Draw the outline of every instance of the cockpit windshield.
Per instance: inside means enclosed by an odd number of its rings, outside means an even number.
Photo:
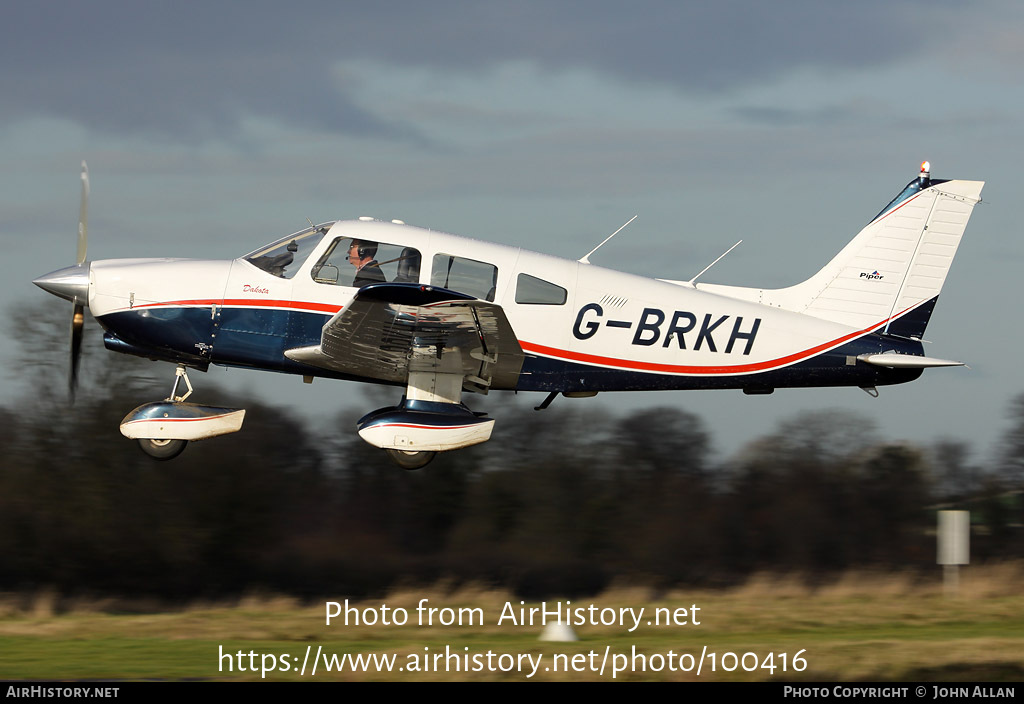
[[[260,269],[278,277],[288,279],[292,278],[319,243],[333,223],[326,223],[290,235],[255,251],[245,256],[244,259]]]

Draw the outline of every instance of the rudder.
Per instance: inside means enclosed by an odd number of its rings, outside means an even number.
[[[862,329],[883,323],[890,334],[918,338],[923,334],[974,207],[978,203],[984,182],[960,180],[933,180],[923,166],[921,176],[908,184],[867,226],[822,269],[804,282],[787,288],[769,290],[745,289],[699,283],[698,288],[723,295],[751,300]]]

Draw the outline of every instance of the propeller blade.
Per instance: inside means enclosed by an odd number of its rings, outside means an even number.
[[[78,379],[78,372],[84,326],[84,306],[75,299],[71,327],[71,352],[69,376],[69,391],[71,400],[74,400]],[[83,159],[82,165],[81,180],[82,184],[77,243],[77,265],[82,265],[87,259],[88,202],[90,188],[87,164]]]
[[[75,399],[75,391],[78,387],[78,360],[82,353],[82,330],[85,326],[85,306],[81,306],[76,303],[75,310],[71,318],[71,370],[68,380],[68,389],[71,393],[71,397],[74,402]]]
[[[79,220],[78,233],[77,258],[76,263],[80,265],[86,260],[87,252],[87,226],[89,187],[89,181],[87,165],[83,160],[81,176],[82,186]]]
[[[72,400],[74,400],[75,392],[77,387],[78,371],[84,324],[84,306],[75,303],[71,325],[71,350],[69,380],[69,392]]]

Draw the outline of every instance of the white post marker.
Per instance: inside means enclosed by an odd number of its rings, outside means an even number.
[[[572,628],[567,624],[559,621],[557,622],[549,623],[545,626],[539,639],[540,641],[563,642],[568,642],[577,641],[578,639]]]
[[[938,550],[937,563],[943,565],[944,579],[944,589],[947,597],[957,596],[959,588],[959,565],[969,564],[969,546],[970,512],[959,510],[943,510],[938,512]]]

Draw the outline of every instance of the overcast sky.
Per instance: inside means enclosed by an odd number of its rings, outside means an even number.
[[[670,405],[697,412],[707,420],[719,450],[728,453],[802,409],[842,408],[874,417],[887,438],[927,442],[944,436],[968,440],[986,452],[1005,427],[1006,406],[1024,389],[1019,318],[1020,196],[1014,196],[1024,116],[1024,6],[1017,2],[673,2],[248,2],[209,3],[65,2],[7,3],[0,26],[0,218],[2,311],[47,295],[29,284],[34,276],[74,263],[80,162],[87,159],[92,176],[89,259],[135,256],[234,257],[313,222],[370,214],[576,259],[636,213],[640,218],[593,258],[594,263],[652,276],[688,279],[741,237],[745,242],[701,280],[771,287],[790,285],[814,273],[914,176],[922,159],[932,160],[934,177],[988,181],[928,330],[930,356],[966,360],[972,369],[931,370],[911,385],[883,388],[877,400],[857,389],[785,391],[754,399],[735,392],[634,393],[612,398],[629,406]],[[346,384],[221,371],[192,378],[263,387],[275,398],[319,417],[359,396]],[[0,342],[0,363],[14,373],[10,340]]]

